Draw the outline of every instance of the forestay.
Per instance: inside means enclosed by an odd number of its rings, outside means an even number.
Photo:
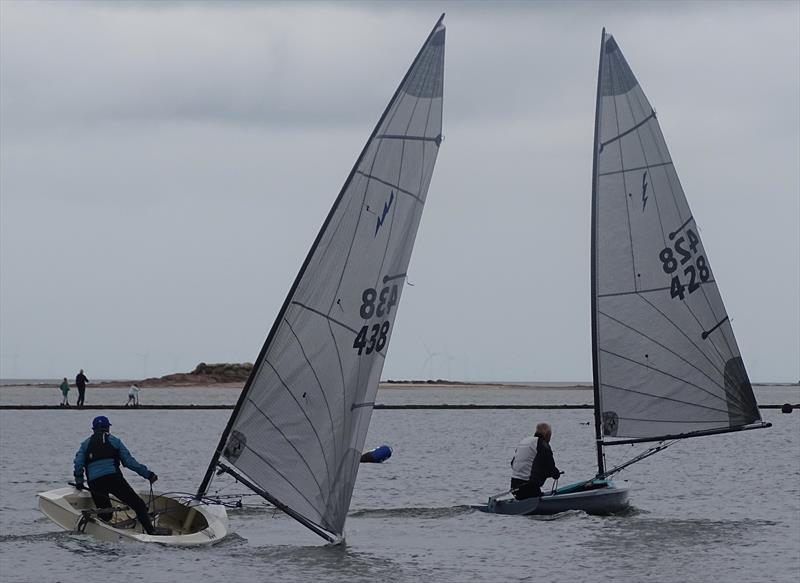
[[[760,421],[756,401],[695,220],[688,205],[654,112],[613,37],[605,34],[601,54],[595,151],[593,227],[593,282],[594,353],[603,435],[617,437],[648,437],[738,427]]]
[[[406,278],[406,273],[441,140],[445,28],[439,19],[388,106],[350,174],[308,256],[257,361],[218,452],[249,479],[300,516],[334,535],[342,534],[383,365]]]

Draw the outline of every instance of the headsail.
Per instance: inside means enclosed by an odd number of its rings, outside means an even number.
[[[292,515],[337,536],[342,535],[375,398],[413,246],[441,141],[445,28],[441,17],[428,37],[370,137],[333,206],[275,322],[223,436],[219,448],[200,490],[204,492],[220,455],[257,486],[293,511]]]
[[[761,421],[756,401],[695,220],[688,205],[657,120],[656,115],[613,37],[604,33],[599,71],[593,185],[592,300],[597,418],[605,436],[645,438],[738,428]]]

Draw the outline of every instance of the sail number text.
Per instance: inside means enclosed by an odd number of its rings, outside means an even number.
[[[686,288],[690,294],[700,288],[700,282],[707,282],[710,277],[710,271],[704,255],[698,255],[694,259],[699,241],[698,237],[691,229],[687,229],[685,237],[678,237],[675,241],[673,247],[665,247],[659,254],[659,258],[662,264],[663,271],[668,275],[673,274],[670,287],[670,297],[684,300]],[[674,273],[681,267],[684,274],[687,278],[687,284],[682,283],[679,273]]]
[[[362,319],[367,320],[389,316],[391,309],[398,303],[398,289],[396,284],[384,287],[379,291],[373,288],[366,288],[362,294],[362,301],[359,312]],[[357,349],[360,356],[364,352],[368,355],[375,351],[380,351],[385,347],[390,326],[390,322],[386,320],[378,323],[364,325],[357,334],[352,347]]]

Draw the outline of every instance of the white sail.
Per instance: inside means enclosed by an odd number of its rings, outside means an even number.
[[[441,141],[445,29],[440,20],[421,49],[353,168],[304,264],[256,364],[228,428],[222,456],[266,492],[306,520],[337,536],[342,534],[377,389],[404,284],[410,257]]]
[[[595,370],[603,435],[619,437],[649,437],[737,427],[761,421],[756,401],[695,220],[688,205],[654,112],[613,37],[605,34],[601,55],[595,147],[593,222],[593,317]]]

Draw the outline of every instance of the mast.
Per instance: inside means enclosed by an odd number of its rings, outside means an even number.
[[[604,474],[604,466],[601,411],[600,406],[599,363],[597,341],[597,312],[596,241],[597,219],[597,185],[600,113],[601,96],[602,70],[605,48],[605,27],[601,34],[601,43],[598,70],[593,149],[592,200],[591,231],[591,314],[592,352],[593,375],[594,417],[598,474]]]
[[[198,498],[205,494],[217,468],[233,475],[243,483],[273,503],[280,502],[275,496],[248,481],[220,462],[220,460],[238,417],[247,400],[253,384],[257,378],[259,370],[276,338],[294,297],[305,276],[306,272],[344,197],[359,167],[367,154],[370,147],[409,78],[440,27],[445,14],[441,14],[393,95],[363,148],[329,212],[300,269],[273,324],[234,409],[222,434],[203,479],[196,494]],[[329,538],[309,526],[308,522],[315,524],[281,502],[276,506],[324,538]]]

